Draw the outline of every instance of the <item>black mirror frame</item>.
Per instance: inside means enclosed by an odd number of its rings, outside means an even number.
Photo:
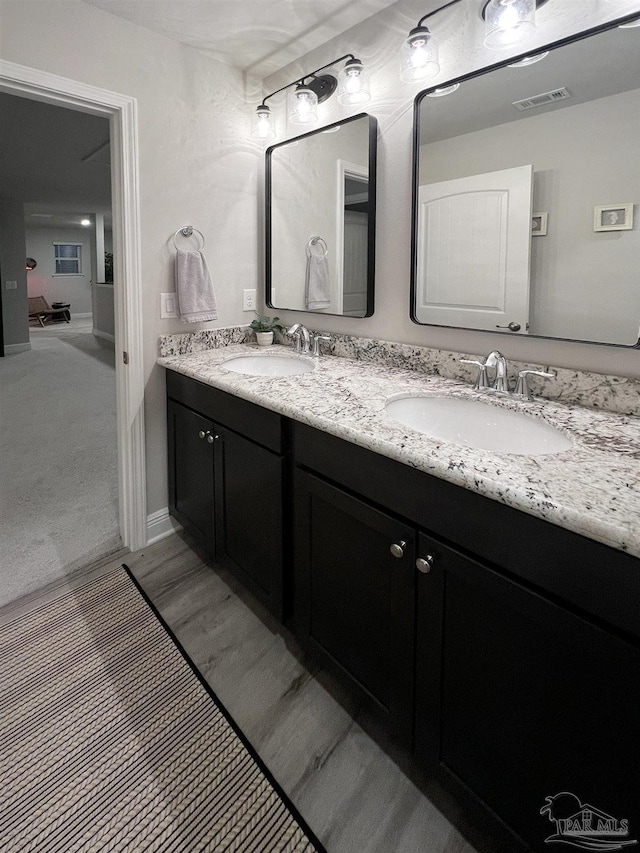
[[[352,317],[348,319],[362,319],[373,315],[375,299],[375,256],[376,228],[377,142],[378,126],[376,118],[367,113],[361,113],[270,146],[265,152],[265,181],[266,187],[265,202],[265,302],[270,309],[285,310],[294,310],[300,313],[307,313],[314,316],[346,316],[342,314],[331,314],[327,312],[316,312],[299,309],[289,309],[284,306],[274,306],[271,299],[272,289],[272,220],[271,213],[272,191],[272,172],[271,159],[273,151],[278,148],[313,135],[338,127],[366,117],[369,123],[368,172],[369,176],[368,193],[369,210],[368,215],[367,268],[367,297],[365,314],[360,317]]]
[[[412,173],[411,251],[411,264],[409,317],[414,324],[427,328],[447,328],[504,336],[504,333],[489,329],[474,329],[466,327],[438,325],[430,323],[423,323],[417,320],[415,312],[418,249],[417,242],[418,194],[420,136],[420,124],[419,107],[425,97],[436,90],[475,79],[508,66],[532,54],[555,49],[572,44],[638,19],[639,11],[548,44],[539,46],[521,54],[482,68],[470,73],[438,84],[420,92],[415,97],[413,110]],[[620,344],[531,334],[526,337],[532,339],[556,340],[627,349],[637,348],[639,344]]]

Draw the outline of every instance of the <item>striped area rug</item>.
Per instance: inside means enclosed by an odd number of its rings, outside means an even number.
[[[62,853],[97,851],[160,851],[164,853],[193,853],[197,851],[310,853],[323,850],[143,595],[125,566],[0,628],[0,851]]]

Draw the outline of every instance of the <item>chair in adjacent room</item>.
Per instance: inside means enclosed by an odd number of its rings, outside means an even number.
[[[37,320],[40,326],[44,327],[47,320],[52,319],[64,319],[68,324],[70,321],[70,313],[68,305],[60,305],[52,308],[43,296],[28,297],[29,320]]]

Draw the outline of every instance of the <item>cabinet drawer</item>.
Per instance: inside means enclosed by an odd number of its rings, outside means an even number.
[[[276,413],[260,406],[170,370],[166,371],[167,397],[172,399],[231,429],[265,447],[278,453],[282,453],[282,417]]]

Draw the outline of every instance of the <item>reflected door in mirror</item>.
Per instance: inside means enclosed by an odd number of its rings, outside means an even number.
[[[524,332],[528,328],[532,186],[532,169],[530,165],[507,170],[420,186],[418,198],[418,243],[416,316],[421,323],[481,329],[504,326],[511,322]]]

